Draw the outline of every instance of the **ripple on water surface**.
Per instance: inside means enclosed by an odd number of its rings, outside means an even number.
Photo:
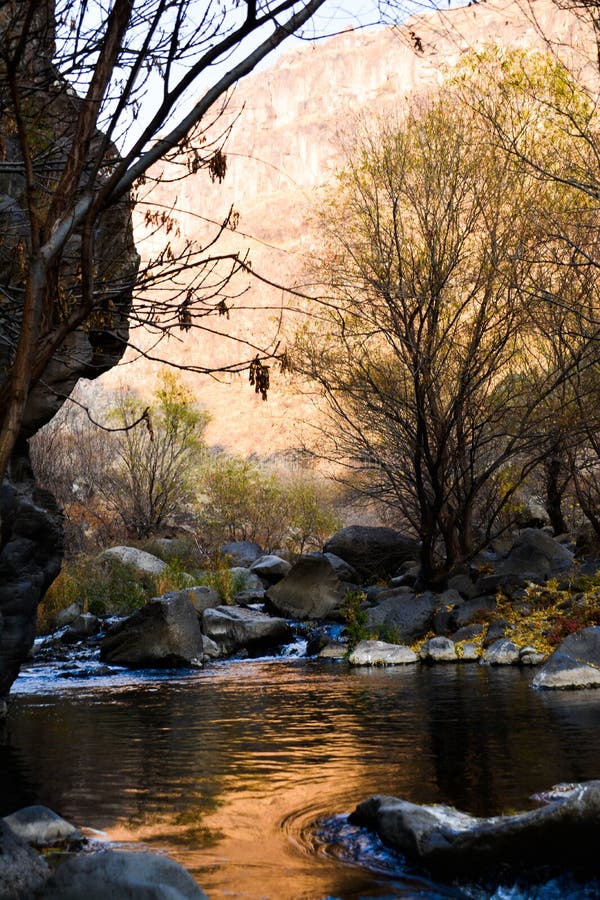
[[[529,807],[529,795],[556,783],[600,776],[600,692],[552,696],[530,690],[526,673],[475,666],[353,670],[345,664],[291,659],[221,663],[189,673],[106,671],[93,659],[82,660],[83,674],[67,660],[61,671],[31,667],[18,682],[8,732],[0,745],[0,813],[31,803],[45,803],[78,824],[105,830],[112,840],[139,842],[168,852],[189,868],[213,900],[233,895],[251,900],[304,900],[406,897],[540,898],[600,896],[588,887],[553,881],[535,888],[513,885],[482,894],[480,888],[436,885],[361,830],[349,827],[344,814],[372,793],[390,793],[417,802],[445,802],[482,816]]]

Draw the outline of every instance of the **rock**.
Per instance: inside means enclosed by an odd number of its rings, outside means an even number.
[[[474,583],[468,574],[457,574],[448,579],[448,589],[456,591],[465,599],[471,599],[475,594],[475,585]]]
[[[189,600],[198,614],[201,616],[205,609],[215,607],[221,605],[221,599],[219,594],[213,587],[202,585],[199,585],[164,595],[163,598],[171,597],[172,598],[183,596]]]
[[[223,654],[218,644],[206,635],[203,635],[203,660],[212,660],[221,658]]]
[[[457,654],[460,661],[478,661],[480,657],[480,652],[477,646],[471,642],[467,642],[457,646]]]
[[[18,462],[14,458],[11,467],[12,482],[6,481],[0,486],[0,520],[2,527],[0,538],[0,699],[5,697],[18,673],[21,664],[27,657],[35,639],[37,607],[45,592],[60,571],[63,549],[62,517],[51,495],[35,486],[27,456],[23,455]]]
[[[55,615],[53,620],[55,628],[61,628],[72,623],[82,612],[82,606],[79,602],[75,602],[63,609],[58,611]]]
[[[515,815],[479,818],[465,814],[447,806],[417,805],[391,796],[374,796],[360,804],[350,816],[350,822],[376,831],[380,838],[413,861],[425,866],[435,874],[452,877],[461,875],[470,879],[480,873],[493,877],[495,870],[529,873],[534,866],[550,864],[564,870],[575,864],[586,864],[597,871],[598,833],[600,818],[600,780],[580,785],[578,789],[538,809]]]
[[[352,525],[342,529],[331,537],[324,546],[324,552],[336,555],[352,566],[362,578],[393,576],[399,567],[404,561],[418,557],[419,546],[416,541],[391,528],[356,525]]]
[[[476,623],[483,613],[495,611],[497,604],[496,596],[481,596],[472,599],[463,601],[460,605],[454,607],[449,617],[449,629],[454,631],[462,627]]]
[[[108,663],[133,667],[180,667],[200,664],[203,656],[202,637],[198,616],[189,599],[179,596],[172,599],[155,598],[115,627],[100,643],[100,655],[102,660]]]
[[[266,592],[267,600],[275,610],[281,614],[300,619],[320,619],[329,617],[340,608],[346,589],[338,577],[331,563],[323,557],[302,556],[294,564],[289,574]]]
[[[125,546],[116,546],[105,550],[97,557],[101,560],[110,560],[115,559],[124,564],[129,565],[137,569],[140,573],[152,575],[161,574],[167,565],[164,561],[151,554],[133,547]]]
[[[62,638],[62,643],[74,643],[93,636],[99,631],[100,625],[98,617],[89,613],[81,613],[68,627]]]
[[[435,662],[454,662],[458,661],[455,644],[452,640],[446,637],[438,636],[430,639],[424,642],[419,651],[418,655],[421,660]]]
[[[239,591],[243,590],[260,591],[264,590],[264,584],[260,577],[248,567],[242,566],[233,566],[228,570],[235,584],[239,586]]]
[[[333,553],[329,552],[325,552],[323,555],[330,562],[341,581],[356,584],[360,581],[359,577],[354,567],[340,557]]]
[[[505,639],[499,639],[492,644],[483,652],[482,661],[491,665],[514,665],[519,663],[520,659],[519,649],[512,641]]]
[[[250,567],[251,572],[270,583],[275,583],[289,573],[292,567],[290,563],[278,556],[272,555],[266,555],[258,558]]]
[[[505,637],[510,627],[509,623],[504,619],[499,619],[490,623],[487,629],[487,631],[482,643],[482,647],[486,648],[500,639]]]
[[[520,590],[527,579],[512,573],[503,574],[497,573],[495,574],[487,574],[478,578],[474,585],[472,593],[472,598],[477,598],[488,595],[496,597],[499,592],[510,599]]]
[[[231,599],[232,605],[251,607],[264,604],[266,593],[264,589],[259,590],[244,590],[236,592]],[[220,603],[216,605],[222,605],[221,601]]]
[[[0,900],[26,900],[37,897],[50,874],[49,869],[42,857],[27,845],[23,840],[18,837],[4,820],[0,820]]]
[[[248,541],[234,541],[222,545],[220,549],[221,556],[229,559],[232,566],[248,568],[265,553],[257,543]]]
[[[544,532],[533,528],[528,528],[520,532],[509,552],[497,567],[497,572],[502,575],[511,574],[517,576],[521,579],[542,583],[558,573],[566,571],[573,566],[573,553],[566,547]]]
[[[417,662],[417,656],[409,647],[375,640],[366,640],[359,642],[349,655],[348,659],[351,664],[357,666],[384,665],[399,665]]]
[[[254,652],[277,647],[290,642],[294,636],[288,623],[283,618],[274,618],[257,611],[235,606],[220,606],[214,609],[208,609],[204,612],[202,622],[203,633],[216,643],[223,654],[230,654],[244,648]]]
[[[528,666],[536,666],[541,664],[545,660],[546,656],[544,653],[531,646],[527,646],[520,649],[519,654],[519,661],[521,665]]]
[[[343,643],[334,641],[330,641],[319,651],[318,656],[321,659],[329,659],[338,660],[345,659],[349,647]]]
[[[565,638],[544,664],[531,683],[535,688],[558,689],[575,689],[600,687],[600,626],[590,626]]]
[[[23,808],[7,816],[3,820],[21,840],[32,846],[40,848],[54,846],[59,844],[76,845],[81,843],[84,839],[83,834],[73,825],[46,807],[37,805]]]
[[[207,895],[202,891],[188,872],[176,862],[164,856],[147,852],[127,852],[111,850],[104,850],[96,853],[75,855],[60,864],[41,895],[40,900],[103,900],[111,896],[120,900],[198,900],[208,900]]]
[[[321,629],[312,629],[308,636],[306,648],[306,657],[319,655],[317,654],[332,641],[325,628]]]
[[[469,640],[477,636],[483,632],[484,626],[480,624],[474,624],[465,626],[457,630],[451,637],[455,643]]]
[[[438,599],[430,592],[419,595],[399,593],[388,597],[376,606],[367,611],[367,629],[384,628],[393,630],[395,638],[401,643],[411,643],[423,637],[431,628],[434,616],[438,606]]]

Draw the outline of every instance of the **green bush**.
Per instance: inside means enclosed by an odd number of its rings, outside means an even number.
[[[368,639],[372,636],[366,627],[368,618],[366,610],[363,609],[362,604],[367,595],[361,590],[347,592],[341,607],[341,614],[345,624],[345,629],[349,650],[352,650],[360,641]]]

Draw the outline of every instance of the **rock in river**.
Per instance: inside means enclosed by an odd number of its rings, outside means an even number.
[[[600,626],[591,626],[565,638],[536,675],[532,683],[534,688],[563,689],[600,688]]]
[[[243,648],[253,651],[261,651],[279,646],[292,640],[294,636],[289,625],[284,619],[272,617],[258,611],[236,606],[221,606],[205,610],[202,621],[203,633],[217,644],[222,654],[226,655]]]
[[[119,624],[100,643],[100,658],[107,663],[132,667],[176,667],[200,664],[203,656],[202,636],[198,616],[190,600],[178,594],[171,599],[155,598]]]
[[[288,575],[267,591],[267,598],[272,607],[280,614],[300,619],[313,619],[326,618],[340,608],[346,589],[328,559],[321,557],[302,556],[295,563]]]
[[[381,665],[398,665],[414,663],[418,660],[414,651],[405,645],[392,644],[375,640],[365,640],[359,642],[348,657],[350,664],[358,666]]]
[[[574,865],[597,866],[598,840],[600,832],[600,780],[582,784],[541,808],[519,814],[484,818],[477,818],[443,805],[419,805],[389,796],[374,796],[361,803],[350,816],[351,822],[377,832],[383,841],[440,875],[469,877],[483,873],[490,877],[497,871],[526,872],[535,866],[558,863],[562,869]]]

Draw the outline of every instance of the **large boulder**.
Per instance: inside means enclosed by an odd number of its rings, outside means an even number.
[[[532,683],[535,688],[560,689],[600,688],[600,626],[590,626],[564,639],[535,676]]]
[[[427,592],[419,596],[404,593],[402,587],[397,594],[390,596],[367,611],[367,628],[387,631],[393,633],[394,639],[401,643],[411,643],[423,637],[431,629],[434,617],[439,605],[438,599],[434,594]]]
[[[75,855],[60,864],[38,900],[105,900],[110,897],[120,900],[198,900],[207,900],[207,896],[184,868],[173,860],[161,855],[147,852],[127,852],[111,850],[105,850],[95,853]]]
[[[205,610],[202,619],[202,629],[204,634],[217,644],[223,656],[244,649],[255,652],[273,648],[289,642],[293,639],[293,633],[289,625],[284,619],[271,617],[263,613],[238,606],[221,606]]]
[[[541,808],[515,815],[480,818],[468,815],[448,806],[422,806],[389,796],[374,796],[360,804],[350,816],[350,822],[372,829],[387,843],[414,861],[443,876],[463,875],[471,879],[480,872],[492,877],[496,870],[526,872],[536,865],[559,865],[562,870],[572,864],[585,864],[597,868],[598,838],[600,826],[600,781],[594,781],[580,786]]]
[[[324,546],[324,552],[336,555],[353,567],[364,580],[374,576],[385,577],[393,575],[403,562],[417,558],[419,553],[419,543],[392,528],[355,525],[343,528],[333,535]]]
[[[37,897],[50,874],[48,867],[40,855],[33,850],[21,839],[16,835],[6,822],[0,819],[0,900],[14,900],[14,898],[30,898]]]
[[[203,656],[202,636],[197,613],[189,599],[177,595],[174,599],[156,598],[113,628],[100,644],[101,659],[107,663],[132,667],[180,667],[200,664]]]
[[[249,541],[233,541],[222,545],[219,550],[223,558],[228,558],[232,566],[248,568],[265,553],[257,543]]]
[[[358,643],[348,656],[348,660],[351,665],[360,666],[385,665],[403,665],[417,662],[417,656],[413,650],[407,646],[388,643],[383,641],[365,640]]]
[[[569,548],[560,543],[544,531],[528,528],[520,532],[508,553],[496,567],[496,572],[504,576],[513,574],[523,580],[528,580],[541,583],[553,576],[570,569],[573,564],[573,554]]]
[[[264,580],[269,583],[275,583],[288,574],[292,567],[290,563],[275,554],[260,556],[250,567],[250,571]]]
[[[124,546],[116,546],[104,550],[99,556],[99,560],[116,560],[121,563],[132,566],[142,574],[153,575],[161,574],[167,566],[165,562],[157,557],[147,552],[134,547]]]
[[[268,589],[266,595],[269,603],[280,614],[299,619],[318,619],[330,617],[341,606],[346,589],[338,577],[331,563],[324,557],[303,556],[298,559],[286,577]]]

